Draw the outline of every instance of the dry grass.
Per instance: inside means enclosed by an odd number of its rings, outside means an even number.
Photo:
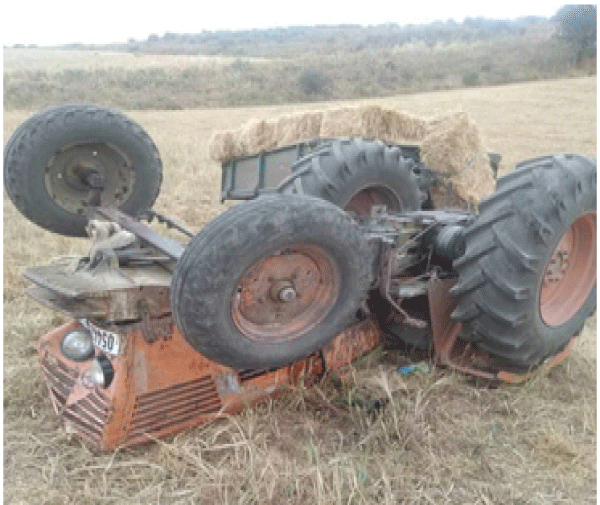
[[[101,455],[93,454],[78,438],[64,433],[53,411],[36,365],[35,340],[61,319],[23,296],[22,268],[45,261],[51,256],[84,250],[87,242],[55,236],[27,223],[4,198],[4,502],[12,504],[111,504],[282,503],[483,504],[590,504],[596,502],[596,316],[590,319],[570,358],[564,364],[522,386],[491,386],[444,369],[400,379],[393,370],[403,357],[375,355],[373,363],[363,362],[339,379],[330,378],[314,389],[292,391],[269,403],[220,422],[147,447]],[[397,97],[383,101],[365,101],[427,117],[464,109],[477,122],[485,144],[504,155],[504,171],[516,161],[548,152],[573,151],[596,156],[596,79],[588,78]],[[208,144],[213,130],[234,128],[251,117],[290,114],[299,106],[130,113],[154,136],[165,162],[165,181],[157,208],[197,229],[224,208],[219,202],[219,167],[208,159]],[[29,112],[17,111],[4,114],[4,141]],[[390,404],[380,413],[365,408],[372,399],[387,398]],[[302,110],[323,108],[323,104],[301,105]]]
[[[116,108],[142,110],[181,110],[193,108],[278,104],[322,100],[393,96],[397,94],[456,88],[588,75],[596,75],[595,61],[578,67],[570,48],[547,31],[478,41],[447,44],[407,44],[397,48],[398,39],[390,38],[384,46],[365,46],[338,33],[336,44],[310,39],[288,45],[272,40],[274,52],[248,42],[241,46],[231,45],[225,40],[220,43],[216,40],[205,46],[205,54],[221,53],[220,56],[185,55],[165,55],[51,48],[4,48],[4,109],[16,110],[29,107],[42,108],[60,102],[95,100]],[[202,46],[175,46],[148,44],[148,51],[202,51]],[[262,58],[243,56],[253,52]],[[229,52],[232,56],[224,56],[222,51]]]

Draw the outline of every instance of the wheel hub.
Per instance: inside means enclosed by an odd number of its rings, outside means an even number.
[[[544,283],[560,281],[568,267],[569,257],[569,253],[568,248],[559,244],[549,261],[545,274]]]
[[[565,232],[547,261],[540,291],[540,314],[544,323],[550,327],[561,326],[570,320],[581,308],[588,298],[596,282],[596,212],[589,212],[576,219]]]
[[[371,210],[374,205],[385,205],[389,211],[398,211],[402,210],[402,206],[396,194],[390,189],[384,186],[372,186],[363,188],[355,193],[345,206],[344,210],[353,212],[359,217],[369,217],[371,214]]]
[[[69,212],[82,214],[87,206],[90,188],[90,174],[96,174],[102,178],[103,185],[102,198],[102,204],[119,206],[127,200],[133,191],[135,175],[130,159],[114,146],[98,142],[85,142],[65,146],[56,152],[46,166],[45,177],[45,183],[47,191],[56,204]]]
[[[334,261],[324,250],[315,246],[303,245],[275,253],[261,259],[248,269],[240,281],[232,302],[232,318],[239,330],[250,339],[269,342],[288,341],[308,331],[322,320],[332,308],[338,297],[340,282],[340,277]]]

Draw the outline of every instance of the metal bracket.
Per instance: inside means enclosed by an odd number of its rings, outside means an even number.
[[[392,250],[390,246],[384,243],[383,248],[381,266],[380,279],[379,283],[380,291],[384,297],[404,318],[405,323],[416,328],[422,329],[427,327],[428,323],[423,320],[415,318],[409,315],[391,295],[390,291],[391,279],[392,261],[391,256]]]
[[[185,248],[182,244],[161,235],[139,221],[134,219],[115,208],[110,208],[100,207],[95,209],[96,213],[104,218],[119,224],[121,227],[137,236],[138,238],[163,252],[172,259],[176,260],[180,258]]]
[[[490,356],[477,348],[471,343],[460,338],[462,327],[461,322],[456,322],[451,319],[451,314],[457,304],[449,294],[450,289],[456,282],[456,278],[448,280],[441,280],[430,284],[429,297],[430,315],[434,347],[435,358],[438,363],[453,368],[470,375],[490,380],[496,380],[513,383],[520,383],[530,378],[541,367],[550,368],[561,362],[569,355],[574,342],[574,338],[570,340],[564,350],[530,371],[525,373],[517,373],[497,367]]]
[[[174,221],[162,214],[158,213],[153,210],[149,209],[139,214],[138,216],[140,219],[144,219],[150,224],[155,218],[159,224],[163,224],[169,229],[174,229],[190,238],[194,238],[195,234],[182,225]]]

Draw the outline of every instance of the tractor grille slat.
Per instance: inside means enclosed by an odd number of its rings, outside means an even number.
[[[190,412],[168,420],[161,423],[154,423],[148,428],[142,427],[131,429],[129,433],[130,437],[138,437],[142,435],[150,435],[166,429],[172,429],[178,426],[184,425],[195,420],[198,420],[201,415],[217,414],[218,411],[201,414],[195,412]]]
[[[45,359],[41,361],[42,367],[54,374],[54,375],[63,377],[70,382],[74,383],[78,374],[76,370],[71,369],[64,364],[57,360],[51,360]]]
[[[221,405],[220,401],[216,400],[211,403],[205,403],[200,408],[195,405],[190,405],[166,412],[162,412],[158,415],[145,418],[137,418],[131,428],[131,434],[149,433],[159,431],[166,427],[173,426],[195,419],[202,415],[213,414],[219,412]]]
[[[54,384],[61,389],[66,388],[64,389],[70,390],[74,386],[76,374],[71,375],[67,375],[61,371],[58,367],[52,365],[47,361],[42,363],[42,370],[45,376]]]
[[[65,364],[60,361],[57,360],[56,363],[57,368],[59,368],[63,373],[72,378],[72,380],[75,380],[77,376],[77,372],[74,370],[70,368]]]
[[[207,376],[171,387],[141,395],[137,398],[130,428],[130,436],[134,436],[149,433],[157,432],[164,429],[186,423],[200,416],[218,412],[222,406],[220,398],[211,376]]]
[[[188,391],[194,391],[201,392],[203,391],[216,393],[216,389],[210,376],[206,376],[201,378],[178,384],[167,388],[143,394],[137,397],[136,404],[140,407],[147,405],[153,405],[158,401],[165,399],[175,398],[179,395]]]
[[[61,407],[66,403],[66,400],[67,396],[57,390],[53,387],[51,387],[51,393],[57,401]]]
[[[74,385],[77,375],[77,373],[58,361],[51,362],[45,359],[41,361],[41,369],[49,387],[51,393],[54,397],[55,402],[61,407],[65,404],[68,395]]]
[[[86,398],[90,403],[94,407],[100,411],[105,415],[109,414],[108,413],[108,399],[102,394],[101,394],[99,390],[96,390]]]
[[[107,403],[102,401],[95,391],[94,392],[70,406],[66,407],[62,413],[63,417],[76,427],[77,431],[83,431],[92,442],[99,445],[101,441],[108,417],[108,407]]]
[[[190,390],[181,393],[176,397],[163,398],[151,404],[138,405],[137,411],[140,416],[157,411],[159,409],[167,409],[182,403],[192,402],[196,403],[209,402],[214,399],[219,400],[218,394],[214,391]]]
[[[41,367],[55,402],[59,407],[59,413],[63,419],[73,425],[76,430],[84,435],[91,441],[96,444],[100,443],[108,416],[108,401],[105,395],[98,390],[90,391],[89,395],[71,405],[66,405],[67,399],[76,382],[77,372],[71,369],[65,364],[57,360],[52,362],[44,358],[41,363]]]
[[[48,384],[51,390],[57,393],[57,401],[59,396],[64,400],[59,403],[63,404],[67,397],[69,392],[72,387],[62,382],[57,378],[52,375],[48,372],[44,370],[44,374],[46,378]]]
[[[86,434],[89,439],[98,445],[102,437],[102,429],[97,427],[96,425],[87,423],[82,421],[80,417],[69,410],[65,410],[62,415],[64,419],[68,421],[75,426],[78,432]]]
[[[84,398],[75,404],[83,411],[81,412],[100,423],[106,419],[108,411],[105,409],[98,409],[88,398]]]
[[[83,401],[80,401],[68,407],[65,412],[79,419],[82,424],[88,425],[92,428],[96,429],[100,432],[102,429],[102,419],[95,416],[89,411]]]

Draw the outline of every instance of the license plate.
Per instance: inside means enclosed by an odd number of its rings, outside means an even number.
[[[79,323],[91,333],[94,346],[114,356],[118,356],[120,349],[120,337],[118,334],[99,328],[85,319],[81,319]]]

